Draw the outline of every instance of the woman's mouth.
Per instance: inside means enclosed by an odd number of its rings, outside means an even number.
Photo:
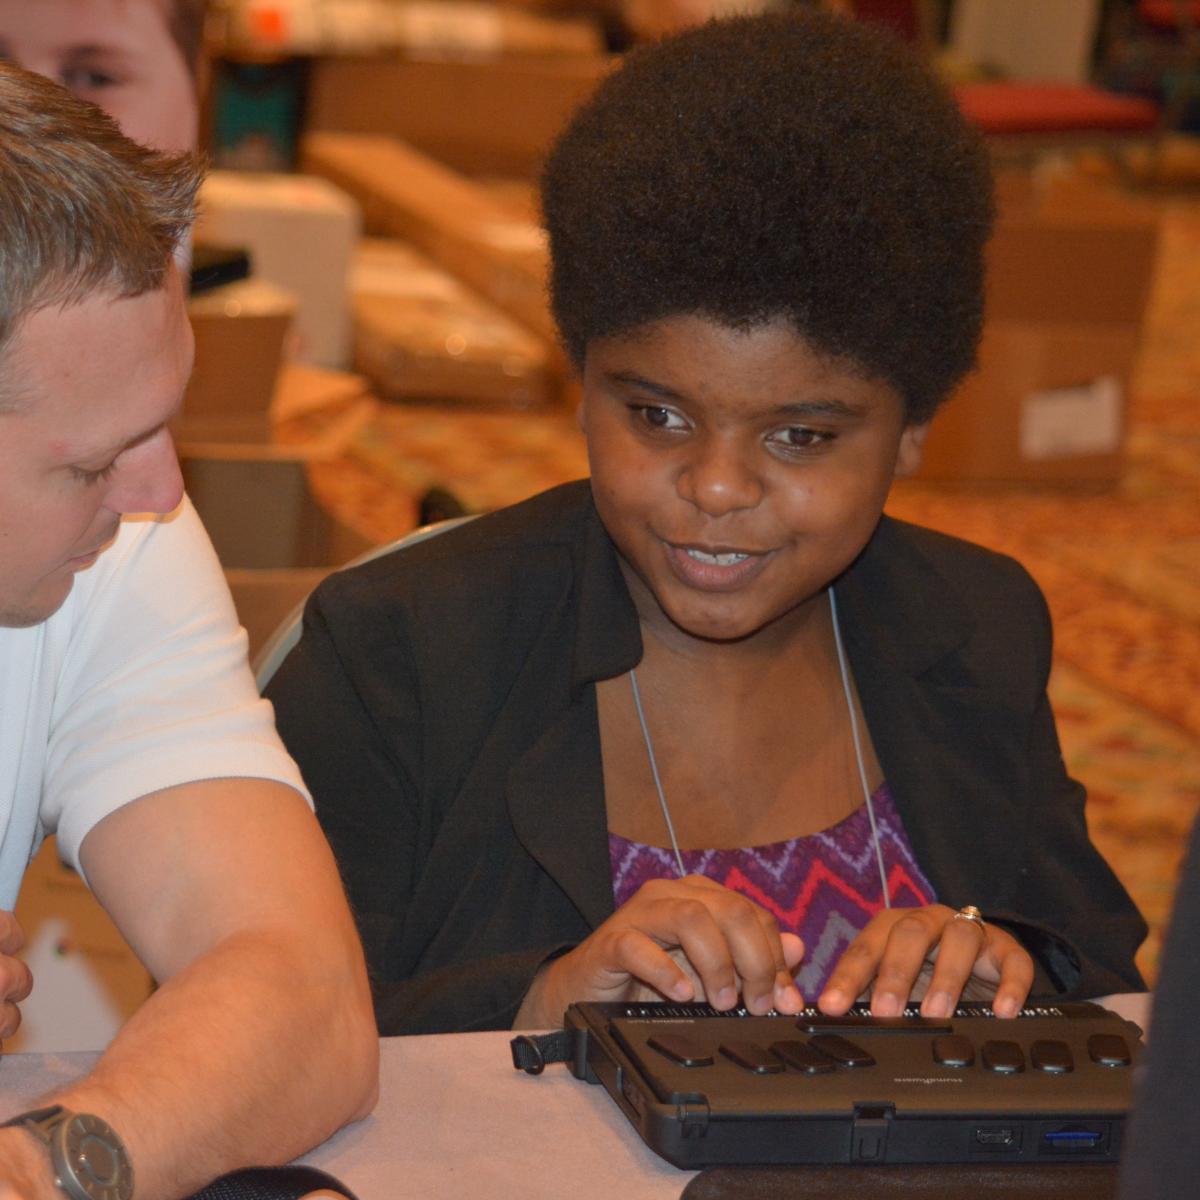
[[[758,574],[769,560],[770,553],[720,547],[707,548],[666,543],[667,558],[675,575],[689,587],[710,591],[735,590],[743,586]]]
[[[693,548],[687,548],[684,552],[697,561],[724,567],[733,565],[751,556],[745,552],[723,552],[711,553]]]

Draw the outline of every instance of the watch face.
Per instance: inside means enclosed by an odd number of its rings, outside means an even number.
[[[89,1114],[75,1114],[56,1129],[53,1144],[53,1159],[60,1187],[73,1200],[130,1200],[133,1188],[132,1168],[120,1139],[106,1122]]]

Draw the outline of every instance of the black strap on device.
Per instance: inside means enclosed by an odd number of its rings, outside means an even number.
[[[356,1200],[355,1196],[344,1184],[325,1172],[309,1166],[288,1166],[284,1167],[242,1169],[220,1177],[193,1196],[190,1200],[298,1200],[309,1193],[324,1189],[345,1197],[349,1200]]]
[[[538,1035],[519,1035],[511,1040],[510,1046],[514,1068],[532,1075],[541,1074],[547,1064],[573,1061],[575,1056],[576,1036],[574,1031],[560,1030],[551,1033]]]

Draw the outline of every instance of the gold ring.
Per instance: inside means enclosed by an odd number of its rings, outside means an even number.
[[[971,922],[976,925],[982,930],[984,926],[984,922],[981,911],[975,905],[965,905],[954,913],[953,920],[959,920]]]

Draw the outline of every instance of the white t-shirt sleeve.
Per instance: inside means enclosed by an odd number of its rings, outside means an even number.
[[[88,832],[104,817],[135,798],[175,785],[211,778],[248,777],[282,781],[308,797],[298,770],[275,733],[272,707],[258,696],[246,659],[246,636],[238,623],[229,591],[212,546],[189,501],[169,519],[124,521],[115,544],[88,570],[79,574],[71,596],[72,628],[56,688],[41,807],[42,827],[57,834],[61,857],[79,870],[79,849]]]

